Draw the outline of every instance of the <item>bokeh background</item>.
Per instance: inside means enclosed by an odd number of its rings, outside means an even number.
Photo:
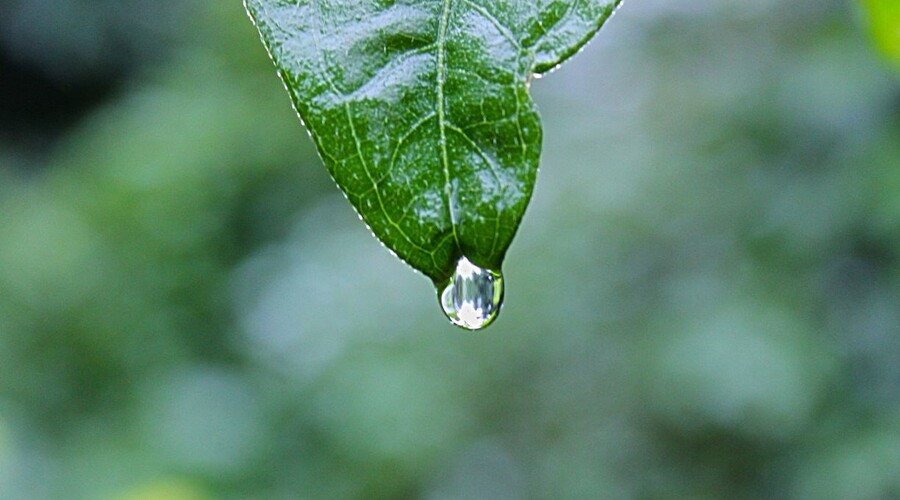
[[[900,86],[896,66],[876,51],[863,9],[847,0],[631,0],[579,57],[532,86],[545,122],[544,158],[535,197],[505,264],[506,306],[496,325],[475,334],[455,329],[442,317],[430,282],[389,255],[366,231],[321,165],[239,1],[9,0],[0,3],[0,499],[93,499],[160,500],[338,498],[762,498],[900,499]]]

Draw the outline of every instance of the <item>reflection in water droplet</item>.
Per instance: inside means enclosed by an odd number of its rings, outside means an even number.
[[[500,273],[487,269],[483,269],[473,264],[463,256],[459,261],[455,272],[446,286],[440,294],[440,300],[443,311],[453,324],[471,330],[477,330],[488,326],[498,315],[503,298],[503,279]]]

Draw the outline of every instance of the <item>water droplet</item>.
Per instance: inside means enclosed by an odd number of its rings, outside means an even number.
[[[488,326],[498,315],[503,298],[503,279],[501,273],[488,269],[483,269],[473,264],[463,256],[458,262],[455,272],[444,289],[440,293],[439,297],[443,311],[453,324],[471,330],[477,330]]]

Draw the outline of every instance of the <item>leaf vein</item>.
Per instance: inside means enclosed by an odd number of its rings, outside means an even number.
[[[497,163],[493,156],[486,153],[483,148],[478,145],[475,141],[471,139],[465,131],[448,123],[447,127],[461,136],[482,159],[488,166],[497,184],[500,188],[500,196],[504,195],[506,191],[505,183],[501,179],[501,177],[497,167]],[[495,228],[493,238],[491,255],[493,251],[499,238],[499,229],[500,211],[494,206],[496,212],[495,223]]]
[[[549,26],[544,26],[540,19],[540,13],[537,15],[539,16],[537,20],[538,26],[541,28],[542,34],[536,37],[532,43],[526,45],[526,47],[532,47],[537,45],[546,37],[550,30],[566,21],[572,11],[572,7],[578,0],[573,0],[575,1],[566,4],[566,11]]]
[[[500,34],[505,38],[517,49],[522,50],[523,48],[519,40],[515,39],[510,30],[483,6],[471,0],[462,0],[468,5],[495,26]]]
[[[452,192],[446,134],[446,124],[444,87],[446,75],[446,53],[447,31],[452,4],[452,0],[443,0],[441,8],[441,14],[436,41],[437,47],[436,87],[437,91],[437,112],[440,136],[439,141],[442,158],[441,157],[445,179],[445,193],[450,220],[452,233],[458,250],[462,251],[457,229],[457,223],[455,213],[455,205]]]
[[[367,177],[374,187],[374,193],[387,222],[396,229],[405,240],[414,248],[427,254],[432,253],[414,242],[399,225],[391,217],[386,209],[380,192],[373,178],[362,150],[361,143],[357,133],[353,116],[352,110],[348,101],[344,101],[344,107],[350,128],[351,134],[354,140],[357,155],[362,165],[364,171]],[[319,36],[321,33],[321,27],[319,22],[320,14],[317,0],[311,0],[311,4],[313,11],[313,21],[315,24],[313,31],[313,38],[317,51],[321,56],[318,63],[322,67],[324,62],[323,74],[329,85],[336,94],[340,95],[342,94],[337,87],[326,71],[324,71],[328,64],[325,53],[321,50],[319,42]]]

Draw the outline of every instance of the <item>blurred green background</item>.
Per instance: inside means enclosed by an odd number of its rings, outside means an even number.
[[[389,255],[366,230],[328,178],[239,2],[103,0],[0,1],[0,499],[96,499],[157,500],[339,498],[749,498],[900,499],[900,78],[874,47],[861,8],[844,0],[635,0],[628,2],[581,55],[532,87],[545,122],[544,158],[536,194],[505,265],[508,300],[498,323],[482,333],[465,333],[444,320],[429,281]]]

